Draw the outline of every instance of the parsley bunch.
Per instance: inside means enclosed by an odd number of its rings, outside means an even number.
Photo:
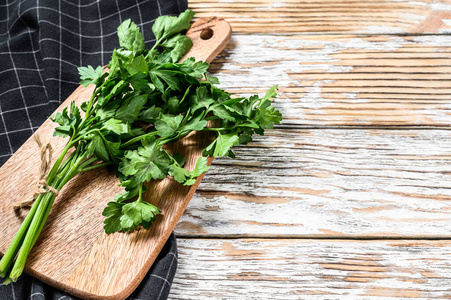
[[[235,156],[231,149],[234,145],[250,143],[253,133],[263,135],[265,131],[281,121],[281,114],[271,104],[271,98],[276,97],[277,86],[271,87],[263,98],[256,96],[248,98],[231,98],[230,94],[214,86],[219,83],[216,77],[207,75],[208,63],[189,58],[179,64],[180,59],[192,46],[191,40],[180,32],[188,29],[194,13],[188,9],[177,17],[159,16],[152,28],[157,41],[151,50],[146,49],[144,39],[137,26],[128,19],[118,27],[120,49],[115,49],[107,69],[100,67],[79,67],[82,86],[95,85],[92,97],[78,108],[74,103],[50,118],[59,125],[53,135],[69,138],[66,146],[47,175],[47,184],[58,191],[78,173],[110,165],[118,177],[125,191],[116,196],[114,201],[109,202],[103,212],[106,233],[133,230],[140,226],[148,228],[154,223],[160,211],[157,207],[142,200],[146,182],[163,179],[170,176],[183,185],[195,184],[196,178],[208,170],[207,157]],[[27,257],[42,230],[56,195],[50,191],[38,196],[0,263],[0,275],[7,278],[4,283],[16,280],[22,272]],[[162,148],[166,144],[175,142],[194,131],[212,131],[217,138],[204,149],[193,170],[184,169],[184,158],[178,154],[170,154]],[[213,120],[217,127],[206,126]]]

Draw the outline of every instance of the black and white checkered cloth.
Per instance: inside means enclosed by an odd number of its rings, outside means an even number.
[[[155,19],[160,15],[176,15],[187,8],[187,0],[1,0],[0,5],[0,167],[25,141],[79,85],[79,77],[77,67],[91,65],[95,67],[108,64],[113,49],[118,47],[116,29],[122,21],[131,18],[141,29],[148,47],[155,42],[151,28]],[[133,295],[131,299],[166,299],[176,270],[177,260],[175,237],[172,235],[147,277]],[[57,291],[25,275],[20,281],[8,286],[0,285],[0,300],[25,299],[38,300],[45,299],[66,300],[74,298]]]

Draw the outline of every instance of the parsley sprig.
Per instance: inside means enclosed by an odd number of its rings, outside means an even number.
[[[140,226],[148,228],[155,222],[160,209],[142,199],[146,182],[163,179],[170,176],[183,185],[195,184],[196,178],[208,170],[207,157],[235,156],[231,148],[237,145],[251,143],[253,134],[263,135],[265,131],[281,121],[281,114],[271,104],[271,99],[277,97],[276,86],[269,89],[264,97],[232,98],[230,94],[217,87],[218,79],[205,73],[210,64],[189,58],[179,63],[180,58],[193,46],[191,40],[180,32],[188,29],[194,13],[188,9],[177,17],[163,16],[156,20],[152,28],[157,41],[150,50],[146,49],[143,37],[135,23],[128,19],[118,27],[119,49],[114,50],[108,68],[79,67],[82,86],[95,85],[94,91],[90,99],[78,107],[73,103],[50,118],[59,125],[53,135],[68,138],[68,142],[47,176],[47,185],[59,190],[76,175],[82,172],[108,166],[117,174],[124,191],[109,202],[103,212],[106,233],[133,230]],[[15,281],[21,275],[26,260],[44,225],[55,197],[54,193],[50,191],[38,196],[0,263],[0,275],[7,278],[5,282]],[[205,148],[192,171],[184,169],[185,158],[178,154],[168,153],[162,146],[177,141],[194,131],[212,131],[216,137],[212,143]],[[218,125],[211,128],[210,123]]]

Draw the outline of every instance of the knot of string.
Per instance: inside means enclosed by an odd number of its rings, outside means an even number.
[[[31,199],[20,202],[14,205],[14,209],[19,209],[31,206],[37,198],[38,196],[46,193],[50,191],[55,194],[55,197],[58,196],[59,191],[52,187],[47,184],[47,176],[49,171],[52,158],[53,149],[50,143],[42,143],[39,135],[35,133],[34,139],[40,149],[40,154],[41,162],[38,181],[37,182],[37,186],[36,190]]]

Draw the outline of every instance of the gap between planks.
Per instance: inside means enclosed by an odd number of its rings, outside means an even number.
[[[306,130],[325,130],[329,129],[338,130],[377,130],[438,130],[451,130],[451,125],[434,126],[430,125],[386,125],[382,126],[378,125],[312,125],[308,124],[304,125],[293,125],[284,124],[280,125],[275,125],[274,128],[276,129],[280,129],[295,130],[299,129]]]
[[[411,37],[434,36],[450,36],[450,33],[412,33],[408,32],[402,33],[392,33],[386,32],[388,33],[383,32],[379,33],[371,33],[359,32],[355,33],[351,32],[307,32],[303,33],[291,32],[259,32],[253,33],[255,32],[250,33],[244,32],[233,32],[233,36],[266,36],[285,37],[283,36],[291,37],[300,36],[298,37],[311,36],[347,36],[352,35],[365,37],[380,36],[388,36]]]
[[[370,241],[401,240],[412,240],[416,241],[427,240],[432,240],[451,241],[451,236],[436,236],[432,235],[414,236],[403,235],[397,236],[376,235],[370,236],[342,235],[344,236],[330,235],[282,235],[278,234],[276,235],[272,234],[246,235],[241,234],[237,235],[223,234],[225,235],[217,234],[205,234],[201,236],[195,236],[183,234],[176,234],[177,239],[189,239],[212,240],[234,240],[257,239],[284,240],[366,240]]]

